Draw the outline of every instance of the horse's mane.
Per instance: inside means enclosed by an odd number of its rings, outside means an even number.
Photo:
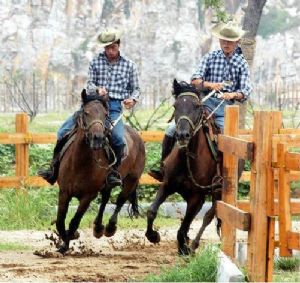
[[[82,95],[82,103],[84,107],[87,103],[88,103],[92,101],[97,101],[101,102],[106,109],[108,109],[108,98],[107,96],[103,96],[99,95],[97,91],[96,90],[94,94],[89,94],[88,96],[85,92],[85,95]]]

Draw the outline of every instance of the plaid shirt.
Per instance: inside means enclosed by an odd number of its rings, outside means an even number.
[[[252,89],[250,81],[248,64],[243,55],[240,47],[238,47],[230,58],[226,58],[222,50],[213,51],[204,56],[198,68],[194,74],[193,74],[191,79],[202,79],[209,82],[220,83],[224,81],[232,81],[233,83],[231,87],[226,86],[222,89],[227,92],[239,92],[244,94],[244,98],[243,101],[247,99],[250,95]]]
[[[137,70],[135,63],[128,59],[120,55],[119,59],[116,63],[110,64],[105,56],[104,52],[102,52],[91,61],[89,68],[87,87],[88,93],[95,91],[96,87],[104,87],[108,91],[109,97],[114,99],[123,100],[127,98],[132,98],[138,100],[140,93]]]

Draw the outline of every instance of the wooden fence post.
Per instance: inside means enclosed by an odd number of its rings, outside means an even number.
[[[224,189],[222,193],[222,200],[227,203],[236,207],[238,185],[237,174],[237,158],[229,153],[223,152],[223,169],[224,185]],[[236,232],[236,228],[229,223],[223,222],[221,227],[222,231],[222,241],[223,245],[222,249],[226,254],[232,258],[235,258]],[[237,137],[239,128],[239,106],[226,106],[225,113],[225,121],[224,134],[230,136]]]
[[[27,144],[19,144],[17,145],[16,146],[16,166],[15,168],[17,177],[26,178],[29,174],[29,145]],[[22,133],[27,134],[29,129],[29,118],[27,114],[23,113],[16,115],[16,132],[18,133]]]
[[[273,250],[270,254],[269,248],[273,246],[269,241],[275,240],[270,237],[270,231],[272,235],[273,224],[271,218],[268,218],[268,199],[273,194],[267,191],[275,189],[274,188],[272,169],[272,138],[274,123],[274,116],[272,112],[262,111],[254,112],[253,140],[255,148],[254,157],[251,167],[250,200],[251,228],[249,232],[248,242],[248,249],[247,262],[250,281],[264,281],[269,280],[272,275],[272,270],[269,270],[272,265],[269,261],[273,262]]]
[[[288,249],[288,243],[287,234],[291,229],[291,224],[290,201],[290,185],[288,175],[289,171],[286,168],[285,163],[285,153],[287,152],[287,148],[286,144],[280,143],[277,146],[279,173],[278,181],[279,185],[279,197],[278,201],[279,207],[279,228],[280,252],[280,256],[288,257],[292,256],[292,250]]]

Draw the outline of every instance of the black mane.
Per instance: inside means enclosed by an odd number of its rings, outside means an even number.
[[[194,93],[199,96],[202,94],[192,85],[184,81],[180,81],[179,83],[176,79],[174,79],[173,86],[173,94],[176,98],[179,94],[186,92],[190,92]]]
[[[108,97],[106,96],[100,96],[96,90],[94,90],[96,91],[92,94],[87,95],[86,91],[87,90],[83,89],[81,95],[83,106],[92,101],[97,101],[101,102],[104,106],[106,108],[108,107],[107,103]]]

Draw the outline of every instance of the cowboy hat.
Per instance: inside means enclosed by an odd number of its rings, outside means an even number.
[[[226,23],[222,23],[215,25],[212,29],[212,34],[218,38],[221,39],[229,41],[237,41],[243,37],[246,32],[247,31],[245,31],[239,27],[235,21],[230,21]]]
[[[119,40],[122,34],[122,31],[114,29],[109,29],[111,30],[108,30],[101,32],[97,38],[99,43],[100,43],[100,47],[104,47],[109,45]]]

